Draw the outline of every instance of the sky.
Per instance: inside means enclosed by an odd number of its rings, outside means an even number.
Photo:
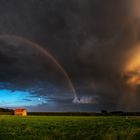
[[[88,112],[93,111],[109,110],[112,111],[116,110],[123,111],[140,111],[139,101],[140,99],[140,19],[140,4],[139,0],[72,0],[68,1],[64,0],[29,0],[25,2],[24,0],[0,0],[0,107],[11,108],[26,108],[30,111],[84,111]]]

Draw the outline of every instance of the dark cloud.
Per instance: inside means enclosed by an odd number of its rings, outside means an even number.
[[[79,104],[81,110],[97,110],[105,108],[110,110],[117,109],[129,109],[127,106],[127,98],[131,100],[129,94],[127,94],[129,87],[125,85],[127,78],[122,76],[122,71],[126,62],[129,57],[129,53],[135,46],[135,44],[139,43],[139,34],[140,30],[139,26],[140,22],[139,17],[132,14],[132,9],[131,0],[105,0],[73,0],[69,1],[61,0],[30,0],[27,2],[20,0],[6,1],[2,0],[0,3],[0,34],[14,34],[32,40],[51,52],[58,60],[66,70],[73,82],[77,91],[79,97],[78,101],[82,103],[90,103],[85,106]],[[6,41],[2,39],[0,42],[0,78],[1,82],[14,82],[18,85],[15,87],[26,88],[30,88],[22,85],[30,85],[34,94],[41,95],[47,94],[49,96],[45,91],[41,90],[44,86],[49,85],[50,89],[55,93],[55,86],[61,81],[61,85],[66,83],[65,78],[57,71],[55,66],[51,66],[50,62],[46,62],[41,54],[40,54],[33,49],[29,49],[29,45],[16,42],[16,44],[7,44],[7,38]],[[75,107],[72,103],[72,99],[68,97],[71,102],[68,103],[68,108],[65,108],[67,102],[63,103],[65,94],[63,93],[58,96],[56,95],[55,101],[63,110],[67,110],[71,106],[73,110]],[[48,82],[49,76],[53,83],[58,83],[54,86],[51,86]],[[20,53],[16,50],[18,45],[21,45]],[[137,100],[134,105],[133,109],[137,109]],[[48,105],[40,105],[42,110]],[[37,86],[31,84],[37,81]],[[121,99],[125,97],[126,101]],[[63,101],[59,101],[61,97]],[[62,90],[58,92],[61,93]]]

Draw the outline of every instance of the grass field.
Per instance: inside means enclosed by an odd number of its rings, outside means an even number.
[[[130,118],[122,117],[71,117],[67,116],[63,117],[57,116],[29,116],[25,117],[5,116],[0,116],[0,140],[140,140],[140,118],[138,117],[128,117]]]

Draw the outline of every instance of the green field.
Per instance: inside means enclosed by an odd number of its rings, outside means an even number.
[[[25,117],[7,116],[0,116],[0,140],[140,140],[140,118],[138,117],[130,117],[128,118],[124,117],[75,117],[63,116],[65,117],[59,116],[29,116]]]

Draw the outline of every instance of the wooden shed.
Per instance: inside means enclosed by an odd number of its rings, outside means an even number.
[[[27,110],[22,108],[17,108],[19,109],[15,109],[14,114],[14,115],[21,116],[27,116]]]

